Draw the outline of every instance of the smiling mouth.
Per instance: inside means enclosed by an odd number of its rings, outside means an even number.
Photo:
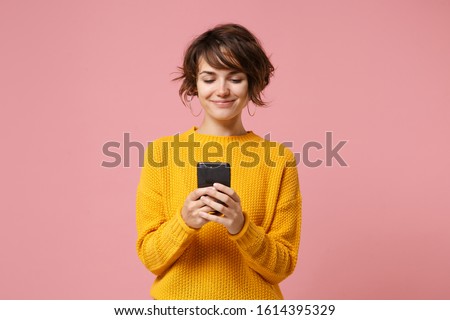
[[[223,101],[211,100],[214,104],[220,108],[228,108],[234,105],[234,100],[227,100]]]
[[[212,100],[213,103],[219,108],[231,108],[234,104],[234,100],[222,101],[214,101]]]
[[[234,102],[234,100],[230,100],[220,101],[216,101],[212,100],[212,102],[219,104],[224,104],[232,102]]]

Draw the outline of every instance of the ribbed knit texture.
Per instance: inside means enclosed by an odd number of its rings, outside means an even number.
[[[162,137],[149,144],[137,191],[136,206],[136,217],[138,237],[137,244],[138,255],[145,266],[157,276],[150,293],[154,299],[259,299],[284,299],[278,284],[292,273],[296,265],[300,238],[301,214],[301,199],[297,169],[292,151],[278,143],[272,142],[272,147],[263,147],[264,139],[251,131],[239,136],[214,136],[197,133],[195,126],[180,135]],[[201,161],[228,162],[231,166],[231,187],[240,197],[245,223],[240,233],[231,236],[224,226],[211,221],[199,229],[193,229],[186,225],[181,216],[181,210],[188,194],[197,188],[197,172],[196,163]],[[179,141],[178,150],[173,143]]]

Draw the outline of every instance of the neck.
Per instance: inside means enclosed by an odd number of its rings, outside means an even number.
[[[201,125],[198,127],[197,132],[203,134],[219,136],[234,136],[245,135],[247,132],[244,127],[241,121],[237,121],[230,123],[224,122],[208,121],[204,121],[207,119],[204,119]]]

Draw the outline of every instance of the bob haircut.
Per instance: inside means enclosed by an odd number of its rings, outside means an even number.
[[[185,107],[188,96],[192,97],[197,95],[197,77],[200,58],[204,58],[208,64],[217,69],[230,69],[234,71],[238,71],[246,74],[248,79],[248,92],[249,98],[256,106],[264,106],[267,104],[261,98],[261,94],[264,88],[269,84],[270,78],[274,73],[274,68],[261,45],[259,40],[248,30],[244,27],[238,24],[228,23],[230,24],[221,24],[205,32],[193,40],[185,52],[183,66],[178,68],[182,75],[172,80],[173,81],[183,79],[182,83],[179,90],[179,95]]]

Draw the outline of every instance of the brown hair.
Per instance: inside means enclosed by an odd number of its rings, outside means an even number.
[[[182,83],[179,90],[179,95],[184,105],[186,106],[187,96],[193,96],[197,95],[197,88],[196,84],[197,80],[198,68],[200,58],[204,58],[208,64],[217,69],[230,69],[245,73],[248,79],[248,92],[250,100],[257,106],[265,106],[266,104],[261,98],[261,93],[268,84],[275,70],[269,59],[263,49],[260,42],[251,32],[241,25],[229,23],[231,24],[221,24],[205,32],[193,40],[185,52],[183,66],[178,68],[182,76],[173,79],[172,81],[183,79]]]

